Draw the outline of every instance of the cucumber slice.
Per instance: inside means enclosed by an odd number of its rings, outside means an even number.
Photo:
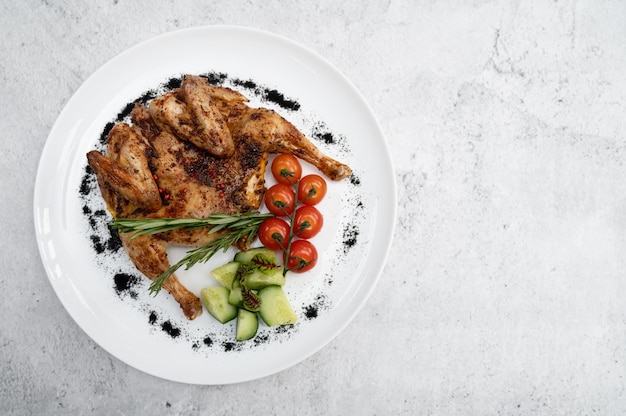
[[[258,321],[257,314],[253,312],[248,311],[244,309],[239,309],[237,317],[236,332],[236,341],[243,341],[248,340],[252,338],[256,335],[258,328]]]
[[[230,289],[240,263],[238,262],[232,261],[214,269],[210,273],[221,285],[229,289]]]
[[[212,287],[203,288],[200,293],[203,302],[208,312],[220,322],[225,323],[233,319],[237,316],[237,307],[230,304],[228,301],[230,291],[226,287],[220,286]]]
[[[277,268],[266,272],[265,271],[257,270],[253,271],[250,275],[246,276],[245,281],[246,286],[250,289],[259,290],[267,286],[273,285],[278,286],[284,286],[286,282],[286,278],[283,274],[283,270],[281,266]]]
[[[297,317],[290,304],[284,292],[280,286],[271,285],[261,289],[258,293],[261,303],[259,313],[264,322],[269,326],[274,326],[292,324],[297,321]]]
[[[251,261],[256,254],[261,254],[275,260],[277,254],[272,250],[265,247],[258,247],[256,248],[252,248],[246,251],[241,251],[237,253],[234,258],[234,261],[242,263]]]
[[[229,295],[228,302],[229,303],[234,306],[241,308],[243,307],[243,302],[242,291],[240,286],[237,286],[232,288]]]

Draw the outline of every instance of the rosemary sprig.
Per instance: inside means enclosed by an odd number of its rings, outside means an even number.
[[[116,219],[111,223],[111,227],[123,233],[133,232],[131,239],[141,235],[161,233],[177,229],[183,229],[188,230],[206,227],[211,227],[208,233],[214,233],[222,230],[226,228],[233,230],[239,229],[260,224],[265,219],[271,216],[271,214],[264,214],[255,211],[230,215],[226,214],[216,214],[203,218],[134,218]]]
[[[272,216],[271,214],[263,214],[256,212],[250,212],[235,215],[217,214],[200,219],[117,219],[110,225],[122,232],[135,232],[130,238],[135,238],[140,235],[155,234],[176,229],[192,229],[210,226],[209,233],[215,233],[223,230],[227,231],[208,243],[189,251],[182,259],[156,278],[150,286],[150,293],[156,295],[161,289],[165,280],[183,266],[187,270],[197,263],[202,263],[207,261],[220,250],[225,251],[239,240],[245,237],[251,241],[256,237],[259,226],[265,219]]]

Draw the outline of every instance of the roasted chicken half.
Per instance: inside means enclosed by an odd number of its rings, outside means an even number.
[[[264,175],[269,155],[273,153],[290,153],[312,164],[331,180],[341,180],[352,174],[349,167],[325,155],[310,142],[296,127],[272,110],[248,107],[246,97],[232,89],[210,85],[204,78],[186,75],[180,88],[157,97],[147,107],[137,103],[131,114],[132,125],[121,123],[116,124],[108,135],[106,155],[94,149],[87,154],[88,163],[96,174],[101,193],[110,211],[118,218],[202,218],[216,213],[233,214],[259,209],[265,191]],[[193,246],[204,244],[217,236],[200,229],[192,231],[178,230],[130,239],[129,234],[120,234],[125,249],[137,269],[149,278],[154,279],[171,267],[165,250],[169,244]],[[182,285],[173,274],[162,286],[178,301],[187,319],[195,319],[202,311],[201,300]]]

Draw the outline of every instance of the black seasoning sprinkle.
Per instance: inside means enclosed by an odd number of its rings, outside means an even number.
[[[268,334],[263,334],[258,334],[257,335],[254,339],[254,344],[257,345],[264,344],[268,342],[269,340],[270,339]]]
[[[359,178],[353,173],[352,173],[349,178],[350,181],[352,185],[356,186],[360,186],[361,182]]]
[[[235,78],[236,79],[232,79],[232,83],[237,86],[252,90],[256,88],[257,84],[254,82],[250,80],[243,80]]]
[[[96,235],[91,235],[90,238],[93,247],[97,254],[102,254],[105,250],[105,246],[102,242],[100,237]]]
[[[207,337],[204,338],[203,341],[204,344],[209,347],[213,344],[213,342],[212,338],[207,336]]]
[[[300,109],[300,104],[296,101],[285,98],[283,94],[274,89],[270,90],[265,88],[263,96],[264,100],[274,103],[287,110],[296,111]]]
[[[138,294],[133,288],[138,284],[140,280],[138,276],[133,275],[126,273],[121,272],[115,274],[113,279],[114,281],[114,287],[117,294],[121,296],[128,294],[133,298],[136,298]]]
[[[153,325],[157,322],[158,316],[156,312],[154,311],[150,311],[149,318],[148,322],[152,325]]]
[[[317,305],[310,305],[304,308],[305,313],[305,317],[310,320],[311,319],[317,318],[318,314],[318,309]]]
[[[236,345],[234,342],[226,341],[222,343],[222,344],[224,351],[227,352],[232,351],[234,348],[235,350]]]
[[[226,73],[220,73],[211,72],[201,75],[201,76],[207,79],[210,84],[217,85],[221,85],[225,82],[228,77]]]
[[[343,238],[344,252],[346,252],[351,248],[356,245],[359,232],[358,228],[352,224],[347,224],[343,232]]]
[[[264,101],[267,102],[273,103],[284,109],[291,111],[298,111],[300,108],[300,104],[295,100],[286,98],[284,95],[275,89],[257,86],[259,85],[251,80],[243,80],[235,78],[231,80],[232,84],[252,91]]]
[[[183,78],[182,76],[178,77],[173,77],[168,80],[164,85],[168,90],[173,90],[181,87]]]
[[[290,325],[283,325],[275,327],[275,329],[274,331],[278,334],[286,333],[290,331],[290,330],[294,328],[294,325]]]
[[[181,334],[181,330],[180,329],[173,326],[169,320],[164,322],[161,325],[161,329],[173,338],[177,338]]]
[[[109,133],[115,125],[114,122],[108,122],[105,126],[100,136],[99,142],[102,147],[106,146],[108,138]]]
[[[119,234],[118,230],[111,228],[109,224],[108,227],[110,234],[110,238],[107,240],[106,245],[107,250],[111,252],[117,252],[121,247],[122,249],[122,242],[119,236]]]
[[[80,184],[79,191],[80,195],[85,196],[89,195],[92,190],[94,186],[94,180],[92,176],[93,175],[85,174],[82,179]],[[91,170],[90,166],[88,170]]]
[[[129,116],[131,112],[135,105],[135,101],[128,103],[124,108],[117,116],[116,121],[120,122],[122,121]]]
[[[157,97],[158,93],[156,90],[149,90],[146,92],[135,101],[145,105],[146,104],[153,99]]]
[[[335,144],[336,140],[333,134],[329,132],[314,132],[313,136],[314,138],[327,144]]]

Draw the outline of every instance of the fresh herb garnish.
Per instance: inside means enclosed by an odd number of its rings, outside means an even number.
[[[111,227],[123,233],[133,232],[131,239],[141,235],[161,233],[177,229],[195,229],[205,227],[211,227],[207,233],[213,234],[221,231],[225,232],[208,243],[189,251],[182,259],[156,278],[150,286],[150,293],[156,295],[161,289],[164,282],[168,278],[180,268],[184,266],[186,270],[190,268],[197,263],[202,263],[207,261],[220,250],[225,251],[241,239],[245,238],[251,241],[255,239],[257,234],[259,225],[272,214],[262,214],[258,212],[248,212],[234,215],[217,214],[201,219],[186,218],[142,219],[117,219],[112,222]]]

